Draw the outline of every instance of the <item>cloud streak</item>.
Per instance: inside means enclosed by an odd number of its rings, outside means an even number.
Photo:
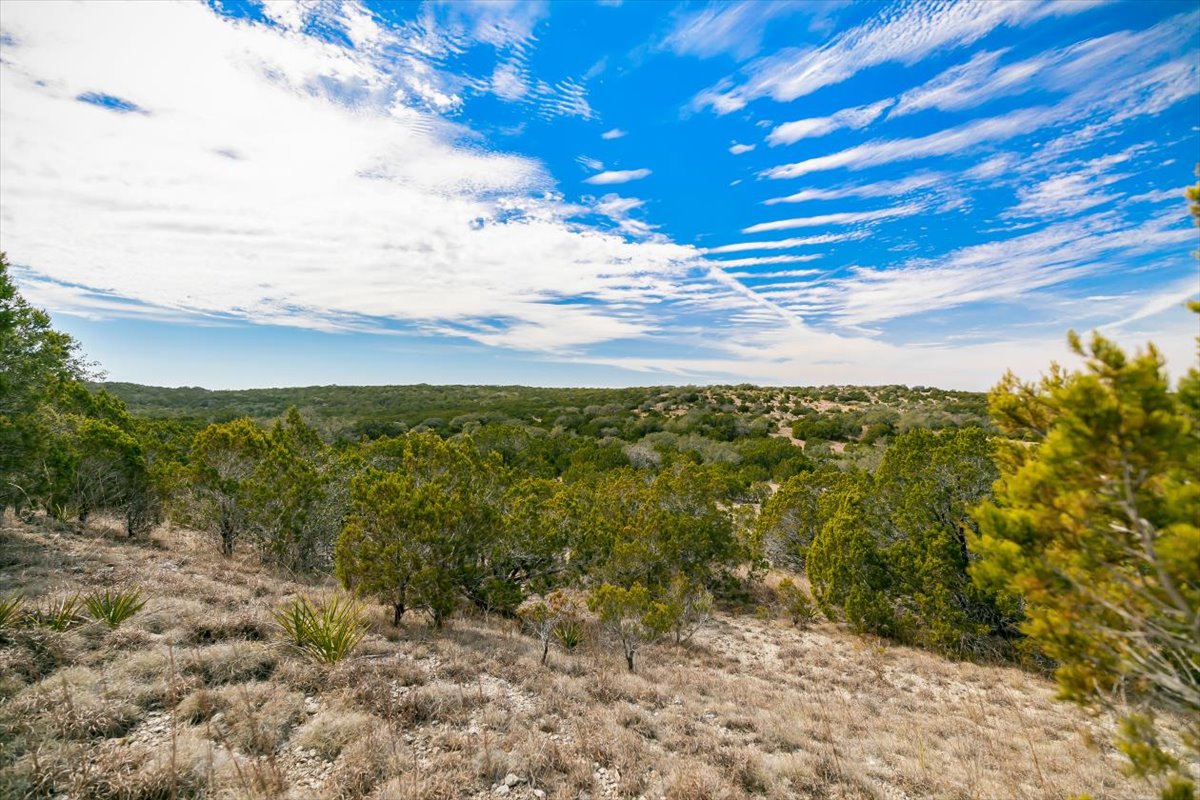
[[[805,217],[785,219],[755,224],[742,229],[743,233],[749,234],[800,228],[866,223],[915,215],[925,210],[925,206],[918,203],[911,203],[879,210],[857,212],[843,212]]]
[[[596,185],[606,185],[621,184],[646,178],[651,174],[651,169],[641,168],[630,170],[613,170],[601,172],[586,179],[585,183]]]
[[[841,33],[827,44],[817,47],[790,48],[751,63],[741,78],[730,78],[698,95],[694,103],[699,107],[710,107],[719,115],[739,110],[755,99],[767,97],[779,102],[789,102],[823,88],[844,82],[863,69],[888,63],[913,64],[936,52],[970,45],[999,27],[1027,25],[1046,16],[1078,13],[1090,7],[1092,3],[1028,0],[1023,2],[947,3],[936,0],[919,0],[913,3],[888,5],[871,21]]]

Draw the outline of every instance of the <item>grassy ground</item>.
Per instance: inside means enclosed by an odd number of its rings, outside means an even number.
[[[384,609],[372,609],[371,630],[354,657],[333,668],[314,667],[278,642],[269,613],[290,594],[323,590],[267,573],[248,556],[221,559],[210,542],[189,531],[159,531],[149,543],[129,543],[104,530],[76,531],[9,520],[0,529],[0,594],[23,593],[31,604],[76,591],[127,584],[141,586],[149,601],[138,615],[113,632],[92,622],[62,633],[22,631],[0,648],[0,796],[127,798],[215,797],[378,798],[538,797],[561,798],[967,798],[1146,797],[1150,788],[1122,776],[1120,756],[1108,745],[1111,723],[1055,701],[1050,681],[1015,669],[951,662],[925,652],[859,639],[830,624],[800,631],[783,621],[721,615],[687,647],[657,646],[642,652],[637,673],[627,674],[619,654],[591,645],[572,655],[552,651],[549,665],[539,667],[537,646],[505,620],[460,619],[436,635],[415,617],[396,629]]]

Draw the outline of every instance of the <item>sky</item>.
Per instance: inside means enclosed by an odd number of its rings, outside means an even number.
[[[1182,195],[1200,160],[1200,8],[1193,2],[1046,0],[971,2],[498,2],[24,2],[0,4],[0,241],[21,291],[75,337],[111,380],[216,388],[332,384],[484,383],[588,386],[750,382],[781,385],[902,384],[985,390],[1008,368],[1033,378],[1054,359],[1070,363],[1065,332],[1097,330],[1131,348],[1155,341],[1176,377],[1195,362],[1197,321],[1183,306],[1200,291],[1199,238]]]

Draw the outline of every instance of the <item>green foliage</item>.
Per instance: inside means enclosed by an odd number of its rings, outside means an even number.
[[[797,627],[805,628],[812,624],[817,618],[817,609],[812,599],[804,589],[788,577],[779,582],[776,588],[777,593],[784,612]]]
[[[10,632],[16,628],[22,619],[24,600],[19,594],[0,599],[0,641],[5,640]]]
[[[468,442],[448,442],[431,433],[418,433],[387,442],[375,450],[372,457],[392,463],[393,469],[370,467],[351,481],[350,515],[338,539],[335,557],[337,574],[344,586],[362,596],[373,596],[393,606],[397,622],[408,607],[427,611],[439,628],[453,610],[460,592],[480,601],[497,591],[488,559],[496,535],[503,535],[499,512],[503,490],[498,460],[481,456]]]
[[[628,589],[606,583],[594,588],[588,599],[588,607],[598,615],[600,622],[621,647],[629,671],[633,672],[635,656],[643,644],[655,641],[670,630],[675,621],[672,609],[666,604],[653,598],[648,590],[638,582]]]
[[[542,596],[530,596],[515,610],[526,629],[538,639],[541,649],[541,663],[546,664],[550,642],[556,638],[566,650],[571,651],[581,642],[583,636],[586,602],[577,592],[559,589]]]
[[[714,607],[714,599],[712,593],[699,584],[682,575],[677,575],[666,588],[661,600],[666,609],[666,618],[669,622],[669,629],[676,645],[686,644],[711,618]]]
[[[1168,709],[1186,721],[1183,744],[1194,755],[1200,752],[1200,504],[1200,371],[1192,368],[1172,393],[1160,354],[1152,345],[1131,357],[1097,333],[1087,347],[1073,334],[1070,345],[1086,361],[1083,370],[1069,373],[1055,366],[1038,384],[1025,384],[1009,374],[989,396],[998,425],[1016,438],[999,453],[1003,473],[993,502],[983,504],[975,514],[980,526],[971,548],[982,557],[972,570],[980,586],[1018,593],[1027,604],[1024,631],[1059,665],[1056,673],[1062,696],[1080,703],[1121,711],[1111,698],[1124,697],[1136,711],[1125,726],[1126,749],[1136,769],[1150,774],[1174,769],[1154,731],[1152,709]]]
[[[350,474],[359,465],[354,457],[341,458],[322,441],[316,429],[306,423],[295,408],[290,408],[266,435],[261,457],[246,484],[245,493],[249,508],[248,523],[265,561],[296,572],[316,572],[331,566],[334,543],[348,512]]]
[[[111,629],[115,629],[143,608],[146,602],[143,598],[139,589],[133,588],[120,590],[107,590],[90,593],[83,598],[83,603],[89,615],[94,619],[106,625]]]
[[[1021,609],[1017,600],[1001,589],[977,587],[967,573],[973,558],[967,547],[967,536],[974,526],[968,510],[987,495],[995,475],[990,438],[981,429],[967,428],[937,432],[918,430],[897,436],[874,475],[852,472],[832,483],[835,488],[817,501],[815,516],[824,522],[808,549],[807,570],[817,603],[829,618],[844,617],[856,630],[920,644],[958,655],[974,654],[994,644],[997,637],[1011,637]]]
[[[6,256],[0,251],[0,506],[20,509],[34,505],[46,489],[47,471],[42,467],[46,459],[46,449],[51,436],[43,413],[62,384],[82,380],[87,370],[78,353],[78,344],[68,335],[53,329],[45,311],[33,308],[22,298],[12,281]]]
[[[190,516],[192,523],[217,535],[223,555],[232,555],[236,543],[247,527],[254,512],[255,475],[269,448],[268,438],[251,420],[243,418],[224,423],[214,423],[196,434],[189,455],[189,487],[192,497]]]
[[[737,537],[732,512],[720,503],[721,472],[694,464],[681,464],[654,477],[628,469],[617,470],[563,487],[548,504],[547,510],[569,534],[570,568],[577,574],[624,587],[639,583],[656,591],[666,587],[677,574],[705,586],[720,572],[740,562],[744,550]]]
[[[351,599],[335,595],[323,600],[315,602],[304,596],[297,596],[289,603],[273,612],[273,617],[291,646],[318,663],[329,665],[335,664],[350,654],[361,640],[366,631],[365,618],[362,607]]]
[[[83,619],[80,614],[81,606],[81,600],[78,594],[48,598],[28,613],[27,618],[36,624],[56,632],[63,632],[77,624]]]
[[[800,571],[804,570],[809,548],[817,534],[832,517],[836,510],[841,493],[853,475],[828,465],[816,471],[803,473],[788,479],[764,504],[755,525],[755,536],[765,557],[774,565]]]
[[[553,630],[554,637],[561,647],[568,652],[574,651],[585,639],[587,630],[586,625],[580,618],[567,618],[560,621]]]

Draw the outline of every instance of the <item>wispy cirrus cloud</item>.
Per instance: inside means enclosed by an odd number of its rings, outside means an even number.
[[[857,198],[898,196],[925,189],[944,186],[950,179],[950,175],[942,172],[923,172],[893,180],[883,180],[870,183],[843,185],[831,188],[809,188],[784,196],[772,198],[763,201],[764,205]]]
[[[703,252],[707,254],[715,254],[761,250],[778,250],[849,241],[865,237],[865,233],[857,232],[846,232],[802,237],[796,237],[774,240],[739,242],[707,248]]]
[[[1114,167],[1128,164],[1138,148],[1130,148],[1123,152],[1099,158],[1082,164],[1070,165],[1070,171],[1059,172],[1033,184],[1021,187],[1018,191],[1019,204],[1003,213],[1003,217],[1028,218],[1043,220],[1068,217],[1098,206],[1109,205],[1121,195],[1109,192],[1104,188],[1129,177],[1128,173],[1109,171]]]
[[[804,254],[798,255],[755,257],[739,259],[724,259],[710,262],[723,268],[767,265],[793,263],[803,263],[821,258],[821,254]],[[809,271],[802,271],[802,274],[809,274]]]
[[[1025,2],[947,3],[936,0],[919,0],[915,3],[890,5],[868,22],[839,34],[828,44],[787,49],[749,64],[743,76],[732,77],[698,95],[694,103],[700,107],[710,107],[720,115],[736,111],[757,98],[768,97],[779,102],[787,102],[849,79],[863,69],[887,63],[913,64],[934,53],[971,44],[999,27],[1027,25],[1046,16],[1078,13],[1096,4],[1083,2],[1054,2],[1050,0],[1029,0]]]
[[[1184,46],[1200,22],[1200,14],[1189,11],[1143,31],[1122,31],[1094,38],[1018,61],[1003,63],[1008,50],[981,51],[964,63],[948,69],[928,82],[901,95],[888,116],[897,117],[929,109],[957,111],[975,107],[995,98],[1020,94],[1038,89],[1063,93],[1093,86],[1098,82],[1112,83],[1123,77],[1135,76],[1164,55]]]
[[[621,184],[646,178],[653,172],[649,169],[643,168],[629,170],[612,170],[604,171],[585,179],[585,183],[596,185],[608,185]]]
[[[1055,86],[1074,89],[1057,103],[1014,110],[1003,115],[981,119],[919,137],[873,141],[829,154],[771,168],[761,173],[768,178],[785,179],[838,168],[859,169],[900,161],[960,154],[985,144],[1002,142],[1046,128],[1060,128],[1091,120],[1088,127],[1068,134],[1038,152],[1036,158],[1044,163],[1094,138],[1099,132],[1132,118],[1157,114],[1174,104],[1200,94],[1200,67],[1191,55],[1177,55],[1200,15],[1183,15],[1139,34],[1115,34],[1072,46],[1050,71],[1060,76]],[[1126,48],[1136,46],[1138,55],[1125,58]],[[1182,24],[1184,35],[1176,32]]]
[[[844,128],[856,130],[867,127],[882,115],[895,101],[886,99],[872,104],[844,109],[828,116],[803,119],[782,124],[774,128],[767,136],[768,143],[772,146],[791,144],[802,139],[819,137]]]
[[[1034,232],[957,249],[940,258],[916,260],[898,267],[883,269],[858,267],[846,277],[815,288],[805,288],[807,300],[819,302],[828,316],[840,325],[860,326],[976,302],[1002,300],[1012,301],[1046,287],[1055,286],[1103,270],[1111,270],[1115,264],[1166,245],[1181,245],[1194,236],[1181,208],[1133,225],[1110,214],[1100,214],[1074,221],[1049,225]]]
[[[1001,142],[1033,131],[1058,119],[1057,110],[1051,107],[1038,107],[1017,110],[1002,116],[977,120],[963,125],[920,137],[875,141],[830,154],[766,169],[761,175],[774,179],[790,179],[817,172],[842,168],[859,169],[900,161],[956,154],[986,142]]]
[[[786,219],[760,223],[743,228],[742,232],[748,234],[811,227],[820,227],[832,225],[842,225],[873,222],[915,215],[925,210],[926,206],[919,203],[910,203],[889,208],[857,212],[844,212]]]
[[[676,54],[708,58],[721,54],[728,54],[739,60],[749,58],[760,50],[766,27],[774,20],[791,14],[802,13],[810,15],[813,25],[821,26],[827,15],[846,3],[836,0],[773,0],[769,2],[743,0],[739,2],[711,2],[697,9],[684,9],[676,14],[672,28],[662,40],[659,46]]]

